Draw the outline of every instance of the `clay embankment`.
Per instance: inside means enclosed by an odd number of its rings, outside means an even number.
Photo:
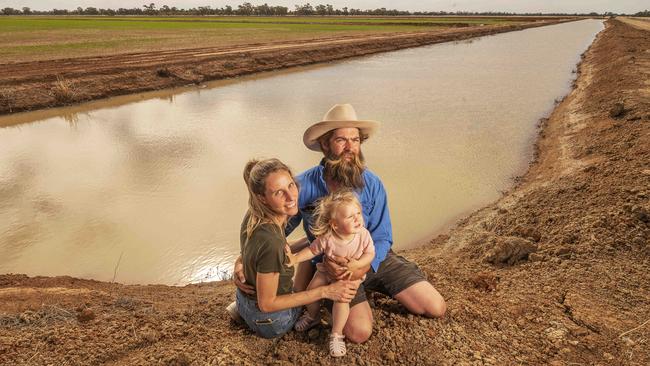
[[[448,301],[449,312],[443,320],[431,320],[409,315],[393,300],[373,294],[375,325],[371,339],[363,345],[349,345],[348,354],[341,362],[352,365],[419,364],[553,364],[650,364],[650,264],[650,91],[650,39],[648,32],[611,20],[586,54],[580,67],[576,88],[556,109],[542,127],[537,158],[518,186],[497,202],[465,219],[449,234],[404,254],[419,263]],[[68,278],[30,278],[18,275],[0,275],[0,364],[116,364],[120,365],[287,364],[327,364],[335,362],[326,355],[328,327],[320,327],[306,335],[292,332],[277,341],[259,339],[230,321],[223,308],[233,299],[234,286],[225,282],[178,287],[158,286],[129,286]]]
[[[550,19],[521,24],[502,24],[462,28],[436,29],[425,32],[396,33],[358,37],[346,37],[314,40],[242,45],[238,47],[221,47],[156,51],[106,56],[0,64],[0,115],[15,112],[80,103],[86,101],[114,96],[181,86],[190,84],[303,65],[318,63],[424,45],[464,39],[570,21],[566,19]]]

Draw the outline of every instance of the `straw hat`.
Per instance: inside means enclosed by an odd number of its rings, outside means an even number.
[[[314,151],[322,151],[318,139],[323,135],[332,130],[340,128],[349,128],[354,127],[359,128],[362,134],[369,137],[378,130],[380,123],[375,121],[367,120],[358,120],[357,115],[351,104],[336,104],[324,115],[323,120],[312,125],[306,130],[303,137],[303,141],[307,148]]]

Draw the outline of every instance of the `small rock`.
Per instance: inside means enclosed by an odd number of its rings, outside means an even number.
[[[511,265],[520,260],[527,258],[529,255],[537,250],[537,245],[529,240],[517,237],[498,237],[495,244],[483,257],[483,261],[495,264],[506,263]]]
[[[484,272],[480,272],[470,279],[475,289],[476,288],[488,292],[496,290],[498,281],[499,281],[499,277],[492,273]]]
[[[386,359],[389,361],[394,362],[395,360],[395,353],[392,351],[388,351],[386,354]]]
[[[614,356],[609,353],[605,352],[604,354],[603,352],[603,358],[607,359],[608,360],[613,360],[614,358]]]
[[[516,323],[520,328],[525,326],[526,324],[526,322],[524,318],[521,318],[517,319]]]
[[[636,345],[636,342],[628,337],[624,337],[623,340],[626,345],[631,347],[632,346]]]
[[[318,339],[320,335],[320,330],[316,327],[311,329],[310,329],[307,334],[309,339],[313,341],[314,340]]]
[[[611,108],[609,113],[610,117],[614,118],[619,117],[623,115],[625,111],[623,103],[617,102],[619,103],[615,103],[613,107]]]
[[[88,308],[84,308],[84,309],[80,311],[77,315],[77,320],[80,322],[87,322],[91,320],[95,319],[96,316],[94,312]]]
[[[482,358],[482,356],[480,352],[479,351],[475,351],[474,353],[473,351],[473,358],[479,360],[483,359]]]

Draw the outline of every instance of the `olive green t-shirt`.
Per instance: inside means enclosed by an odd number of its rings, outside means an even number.
[[[284,236],[276,225],[270,224],[263,224],[257,227],[249,239],[246,235],[246,229],[247,217],[245,217],[241,227],[240,246],[246,282],[256,288],[256,277],[257,273],[279,273],[279,282],[277,291],[277,295],[287,294],[292,292],[293,284],[294,267],[289,267],[287,258],[284,249],[287,242]],[[249,297],[254,298],[255,295]]]

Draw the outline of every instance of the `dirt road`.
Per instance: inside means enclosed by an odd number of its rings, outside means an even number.
[[[91,57],[0,64],[0,115],[22,111],[72,104],[113,96],[180,86],[260,72],[316,63],[429,44],[458,40],[569,21],[565,19],[549,19],[523,24],[503,24],[458,28],[433,29],[426,32],[395,33],[360,37],[350,36],[337,38],[243,45],[236,47],[220,47],[158,51]]]
[[[519,364],[581,365],[593,364],[650,365],[650,183],[650,94],[647,83],[650,70],[650,37],[647,32],[612,19],[584,56],[575,89],[542,125],[536,160],[518,186],[497,202],[462,220],[454,230],[403,254],[417,262],[448,301],[447,317],[436,321],[410,315],[392,299],[373,294],[375,325],[371,339],[363,345],[348,345],[348,355],[338,363],[351,365],[420,364],[502,365]],[[68,278],[30,278],[19,275],[0,275],[0,364],[138,365],[303,364],[307,365],[337,363],[327,356],[327,325],[306,334],[289,333],[279,340],[262,340],[230,321],[223,308],[233,299],[234,287],[229,283],[214,283],[181,287],[155,286],[129,286]]]

